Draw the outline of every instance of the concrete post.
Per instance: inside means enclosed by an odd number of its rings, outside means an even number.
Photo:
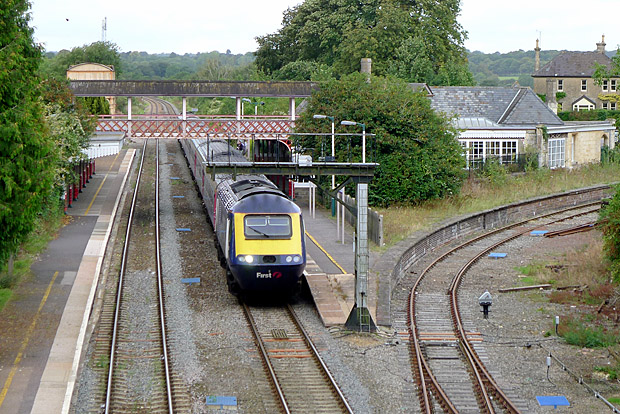
[[[132,131],[131,133],[132,127],[132,97],[128,97],[127,106],[128,116],[128,120],[127,133],[128,137],[132,137]]]
[[[371,332],[376,330],[376,326],[373,321],[368,308],[368,282],[369,260],[368,229],[368,183],[358,183],[356,188],[357,218],[355,249],[356,258],[355,263],[355,275],[356,279],[355,290],[355,304],[345,324],[348,329]]]
[[[296,111],[295,104],[295,98],[293,97],[292,96],[289,100],[289,113],[292,121],[295,121],[296,114],[295,111]]]

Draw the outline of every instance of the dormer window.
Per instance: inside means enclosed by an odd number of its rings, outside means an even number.
[[[581,82],[581,90],[582,92],[587,91],[587,81],[586,79],[582,79]]]
[[[608,91],[609,81],[607,80],[603,80],[602,85],[602,91],[606,92]]]
[[[563,90],[563,81],[562,79],[558,79],[557,82],[557,90],[560,92],[564,91]]]

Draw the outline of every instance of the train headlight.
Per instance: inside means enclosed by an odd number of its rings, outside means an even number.
[[[238,257],[239,262],[243,262],[241,263],[245,262],[245,256],[238,256]]]
[[[293,260],[295,263],[299,263],[301,261],[301,257],[296,255],[297,256],[294,256]]]
[[[246,262],[249,263],[253,263],[254,259],[254,257],[250,255],[248,255],[244,257]]]
[[[290,263],[293,259],[293,257],[291,256],[286,256],[286,259],[285,259],[287,263]]]

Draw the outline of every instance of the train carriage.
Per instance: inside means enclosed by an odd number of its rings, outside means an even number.
[[[237,175],[234,180],[230,174],[216,174],[214,179],[201,167],[204,161],[243,163],[248,163],[247,159],[224,140],[189,139],[181,142],[202,196],[215,232],[220,261],[227,271],[228,289],[235,295],[242,293],[272,293],[289,295],[298,290],[306,261],[303,219],[300,208],[263,175]]]

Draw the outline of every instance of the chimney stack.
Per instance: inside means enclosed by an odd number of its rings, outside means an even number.
[[[540,68],[540,52],[541,50],[539,46],[539,39],[536,39],[535,55],[535,72],[539,70]]]
[[[371,74],[371,62],[372,64],[371,58],[362,58],[361,61],[361,73],[365,73],[369,75]]]
[[[604,35],[602,35],[602,39],[600,43],[596,43],[597,47],[597,52],[604,54],[605,54],[605,48],[606,44],[604,40]]]

